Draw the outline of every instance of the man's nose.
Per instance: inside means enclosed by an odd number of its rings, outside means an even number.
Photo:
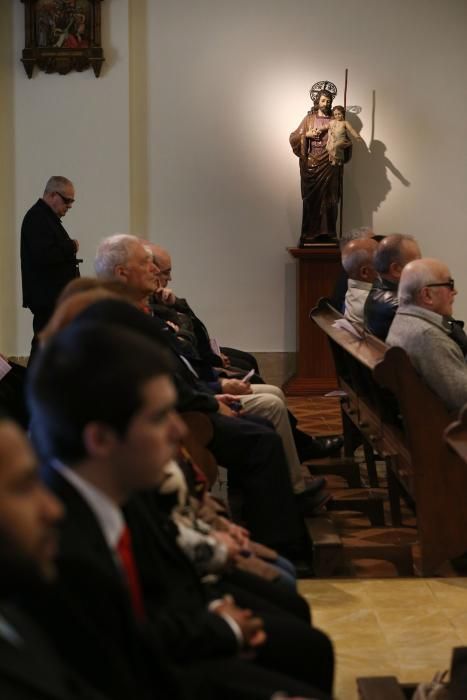
[[[51,524],[55,524],[64,518],[65,511],[63,504],[58,500],[54,494],[45,487],[42,488],[42,502],[44,518]]]

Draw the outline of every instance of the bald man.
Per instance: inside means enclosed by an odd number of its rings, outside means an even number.
[[[344,316],[353,323],[364,325],[364,308],[365,302],[373,283],[378,276],[374,266],[374,255],[378,247],[378,242],[371,238],[362,238],[349,241],[342,250],[342,265],[348,276],[348,286],[345,298],[345,305]]]
[[[365,303],[364,314],[365,326],[369,332],[381,339],[385,340],[398,306],[397,290],[402,271],[408,263],[421,257],[420,249],[416,241],[412,236],[400,234],[392,234],[385,237],[380,243],[374,257],[374,265],[379,277],[374,282]]]
[[[409,263],[403,270],[399,287],[399,306],[387,338],[388,345],[402,347],[408,354],[415,368],[434,392],[441,398],[449,411],[458,412],[467,402],[467,369],[465,361],[467,350],[467,338],[458,322],[452,318],[453,304],[457,292],[450,272],[447,266],[438,260],[429,258],[422,258]]]

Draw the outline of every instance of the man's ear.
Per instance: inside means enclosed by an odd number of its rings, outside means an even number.
[[[364,279],[365,280],[369,280],[370,278],[370,273],[371,275],[370,269],[368,265],[362,265],[360,269],[360,277]]]
[[[123,265],[116,265],[114,269],[114,277],[121,280],[126,281],[128,274],[126,267]]]
[[[83,440],[88,456],[95,458],[106,458],[110,456],[118,443],[118,437],[114,429],[104,423],[92,422],[86,425],[83,431]]]
[[[403,267],[398,263],[396,262],[392,262],[389,267],[389,272],[392,277],[396,279],[400,279]]]
[[[432,304],[432,298],[431,291],[429,287],[422,287],[419,292],[419,299],[421,303],[425,306],[431,306]]]

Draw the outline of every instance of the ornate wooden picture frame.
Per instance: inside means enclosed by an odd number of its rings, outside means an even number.
[[[82,71],[91,67],[96,77],[99,77],[104,58],[101,43],[101,0],[21,0],[25,6],[25,46],[21,59],[28,77],[32,78],[34,66],[48,73],[58,72],[63,75],[73,70]]]

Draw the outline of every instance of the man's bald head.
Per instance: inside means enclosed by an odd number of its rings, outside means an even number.
[[[408,263],[421,257],[420,249],[414,237],[407,235],[397,233],[386,236],[380,243],[376,252],[374,261],[376,270],[381,277],[398,282],[400,278],[402,271]]]
[[[411,262],[403,269],[399,286],[399,301],[401,306],[413,304],[446,316],[451,316],[454,298],[457,292],[453,286],[453,281],[449,269],[445,263],[433,258],[421,258]]]
[[[377,275],[373,261],[375,253],[378,247],[378,243],[371,238],[359,238],[351,241],[344,246],[342,253],[342,264],[350,279],[366,282],[373,282]]]

